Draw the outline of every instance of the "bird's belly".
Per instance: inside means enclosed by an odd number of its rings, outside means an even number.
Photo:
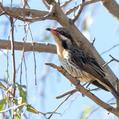
[[[70,63],[66,61],[68,60],[62,60],[60,59],[61,64],[63,67],[71,76],[76,78],[82,82],[89,82],[94,80],[95,78],[91,75],[89,73],[85,72],[82,70],[78,69],[70,64],[68,64]]]

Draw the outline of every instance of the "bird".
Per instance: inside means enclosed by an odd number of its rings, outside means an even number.
[[[106,91],[110,91],[116,98],[119,96],[118,92],[116,90],[109,81],[109,80],[105,78],[106,76],[106,74],[102,67],[99,64],[95,58],[87,53],[82,49],[78,46],[77,46],[72,37],[70,33],[66,28],[62,27],[57,27],[59,28],[47,28],[46,30],[51,32],[54,38],[56,46],[57,52],[58,57],[62,67],[73,77],[75,77],[78,81],[83,82],[94,84],[96,86]]]

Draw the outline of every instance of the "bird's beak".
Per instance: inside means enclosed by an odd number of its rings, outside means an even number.
[[[46,28],[47,31],[51,31],[51,28]]]
[[[58,36],[58,33],[56,29],[54,28],[46,28],[46,30],[51,32],[53,35]]]
[[[54,38],[54,40],[55,40],[57,45],[60,45],[61,43],[59,36],[59,34],[56,28],[47,28],[46,30],[51,32]]]

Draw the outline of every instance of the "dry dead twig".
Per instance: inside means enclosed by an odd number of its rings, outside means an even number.
[[[16,86],[15,88],[16,80],[16,68],[15,59],[15,55],[14,42],[14,20],[11,16],[10,18],[11,28],[11,46],[12,60],[12,79],[14,88],[13,89],[13,98],[15,98],[16,92]],[[14,115],[12,112],[12,118],[14,119]]]
[[[65,97],[65,96],[74,94],[74,93],[78,91],[75,89],[73,89],[60,95],[55,98],[58,99]]]
[[[69,0],[67,1],[60,6],[63,8],[67,6],[67,5],[73,1],[74,0]]]
[[[111,58],[111,60],[104,64],[103,67],[104,67],[110,63],[114,61],[118,62],[119,64],[119,59],[117,59],[111,55],[109,55]]]
[[[82,2],[79,6],[77,10],[77,12],[73,19],[72,19],[74,23],[77,19],[78,19],[85,6],[90,4],[102,1],[103,0],[92,0],[88,1],[82,0]]]

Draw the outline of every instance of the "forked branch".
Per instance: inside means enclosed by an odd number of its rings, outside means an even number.
[[[81,92],[84,96],[85,95],[92,100],[97,104],[105,109],[110,112],[114,114],[119,117],[119,111],[115,108],[106,103],[101,100],[96,96],[90,92],[90,91],[86,89],[80,84],[78,83],[77,85],[77,79],[74,78],[63,69],[60,67],[54,64],[48,63],[46,64],[52,67],[58,71],[66,77],[71,83],[75,85],[77,91]]]

